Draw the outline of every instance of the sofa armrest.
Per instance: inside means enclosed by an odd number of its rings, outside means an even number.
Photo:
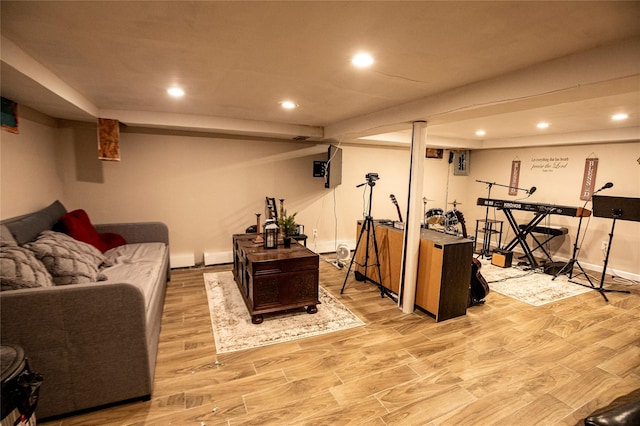
[[[94,226],[98,232],[108,232],[120,234],[129,243],[162,242],[169,245],[169,233],[167,225],[161,222],[140,222],[136,223],[128,223],[98,224]]]
[[[141,291],[133,285],[125,283],[90,283],[63,286],[17,290],[0,293],[0,322],[2,343],[20,345],[23,349],[32,369],[44,376],[38,409],[41,418],[100,405],[114,401],[150,395],[152,387],[146,339],[145,302]]]

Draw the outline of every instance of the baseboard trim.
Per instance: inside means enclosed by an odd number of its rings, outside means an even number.
[[[233,255],[232,251],[227,251],[223,252],[204,252],[204,265],[213,265],[231,263],[233,262]]]
[[[334,253],[338,244],[346,244],[351,251],[355,250],[356,240],[342,240],[338,242],[332,241],[314,241],[312,238],[307,240],[307,247],[314,252],[319,254],[330,253]],[[204,264],[208,266],[212,265],[233,263],[233,255],[232,251],[227,251],[223,252],[204,252]],[[614,269],[609,266],[607,269],[607,275],[610,275],[633,281],[640,282],[640,274],[636,274],[625,271]],[[602,265],[599,265],[580,262],[585,269],[597,272],[602,273]],[[554,261],[567,262],[569,259],[558,257],[554,257]],[[171,260],[172,267],[181,267],[174,263],[174,258],[172,255]],[[514,250],[514,256],[524,254],[520,251]],[[191,254],[191,261],[193,262],[193,255]],[[515,259],[513,263],[517,263]],[[185,266],[193,266],[193,264]]]

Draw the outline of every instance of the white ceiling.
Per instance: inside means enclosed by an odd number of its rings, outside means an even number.
[[[412,120],[427,120],[429,145],[447,147],[480,148],[640,139],[640,1],[537,2],[456,2],[337,2],[91,1],[1,1],[2,46],[1,95],[57,118],[91,121],[97,117],[114,118],[132,126],[163,127],[221,133],[352,141],[361,136],[374,137],[358,143],[392,143],[409,140]],[[364,49],[373,55],[376,61],[370,69],[357,69],[350,64],[351,56]],[[174,84],[183,88],[187,94],[178,100],[167,97],[165,89]],[[279,108],[279,101],[292,98],[300,107],[290,112]],[[631,117],[623,123],[611,123],[610,114],[626,111]],[[552,124],[542,132],[534,126],[541,119]],[[473,135],[479,127],[488,133],[482,140]]]

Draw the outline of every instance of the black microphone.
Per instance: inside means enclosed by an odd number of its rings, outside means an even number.
[[[607,182],[603,187],[598,190],[594,192],[594,194],[599,192],[605,189],[607,189],[613,187],[613,183],[611,182]]]
[[[528,194],[530,195],[534,193],[537,189],[534,185],[533,187],[532,187],[528,190]]]

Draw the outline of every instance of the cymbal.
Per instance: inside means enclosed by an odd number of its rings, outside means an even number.
[[[464,203],[458,202],[454,200],[453,202],[449,202],[448,204],[453,205],[461,205]]]
[[[423,201],[434,201],[436,200],[432,199],[423,198]]]

